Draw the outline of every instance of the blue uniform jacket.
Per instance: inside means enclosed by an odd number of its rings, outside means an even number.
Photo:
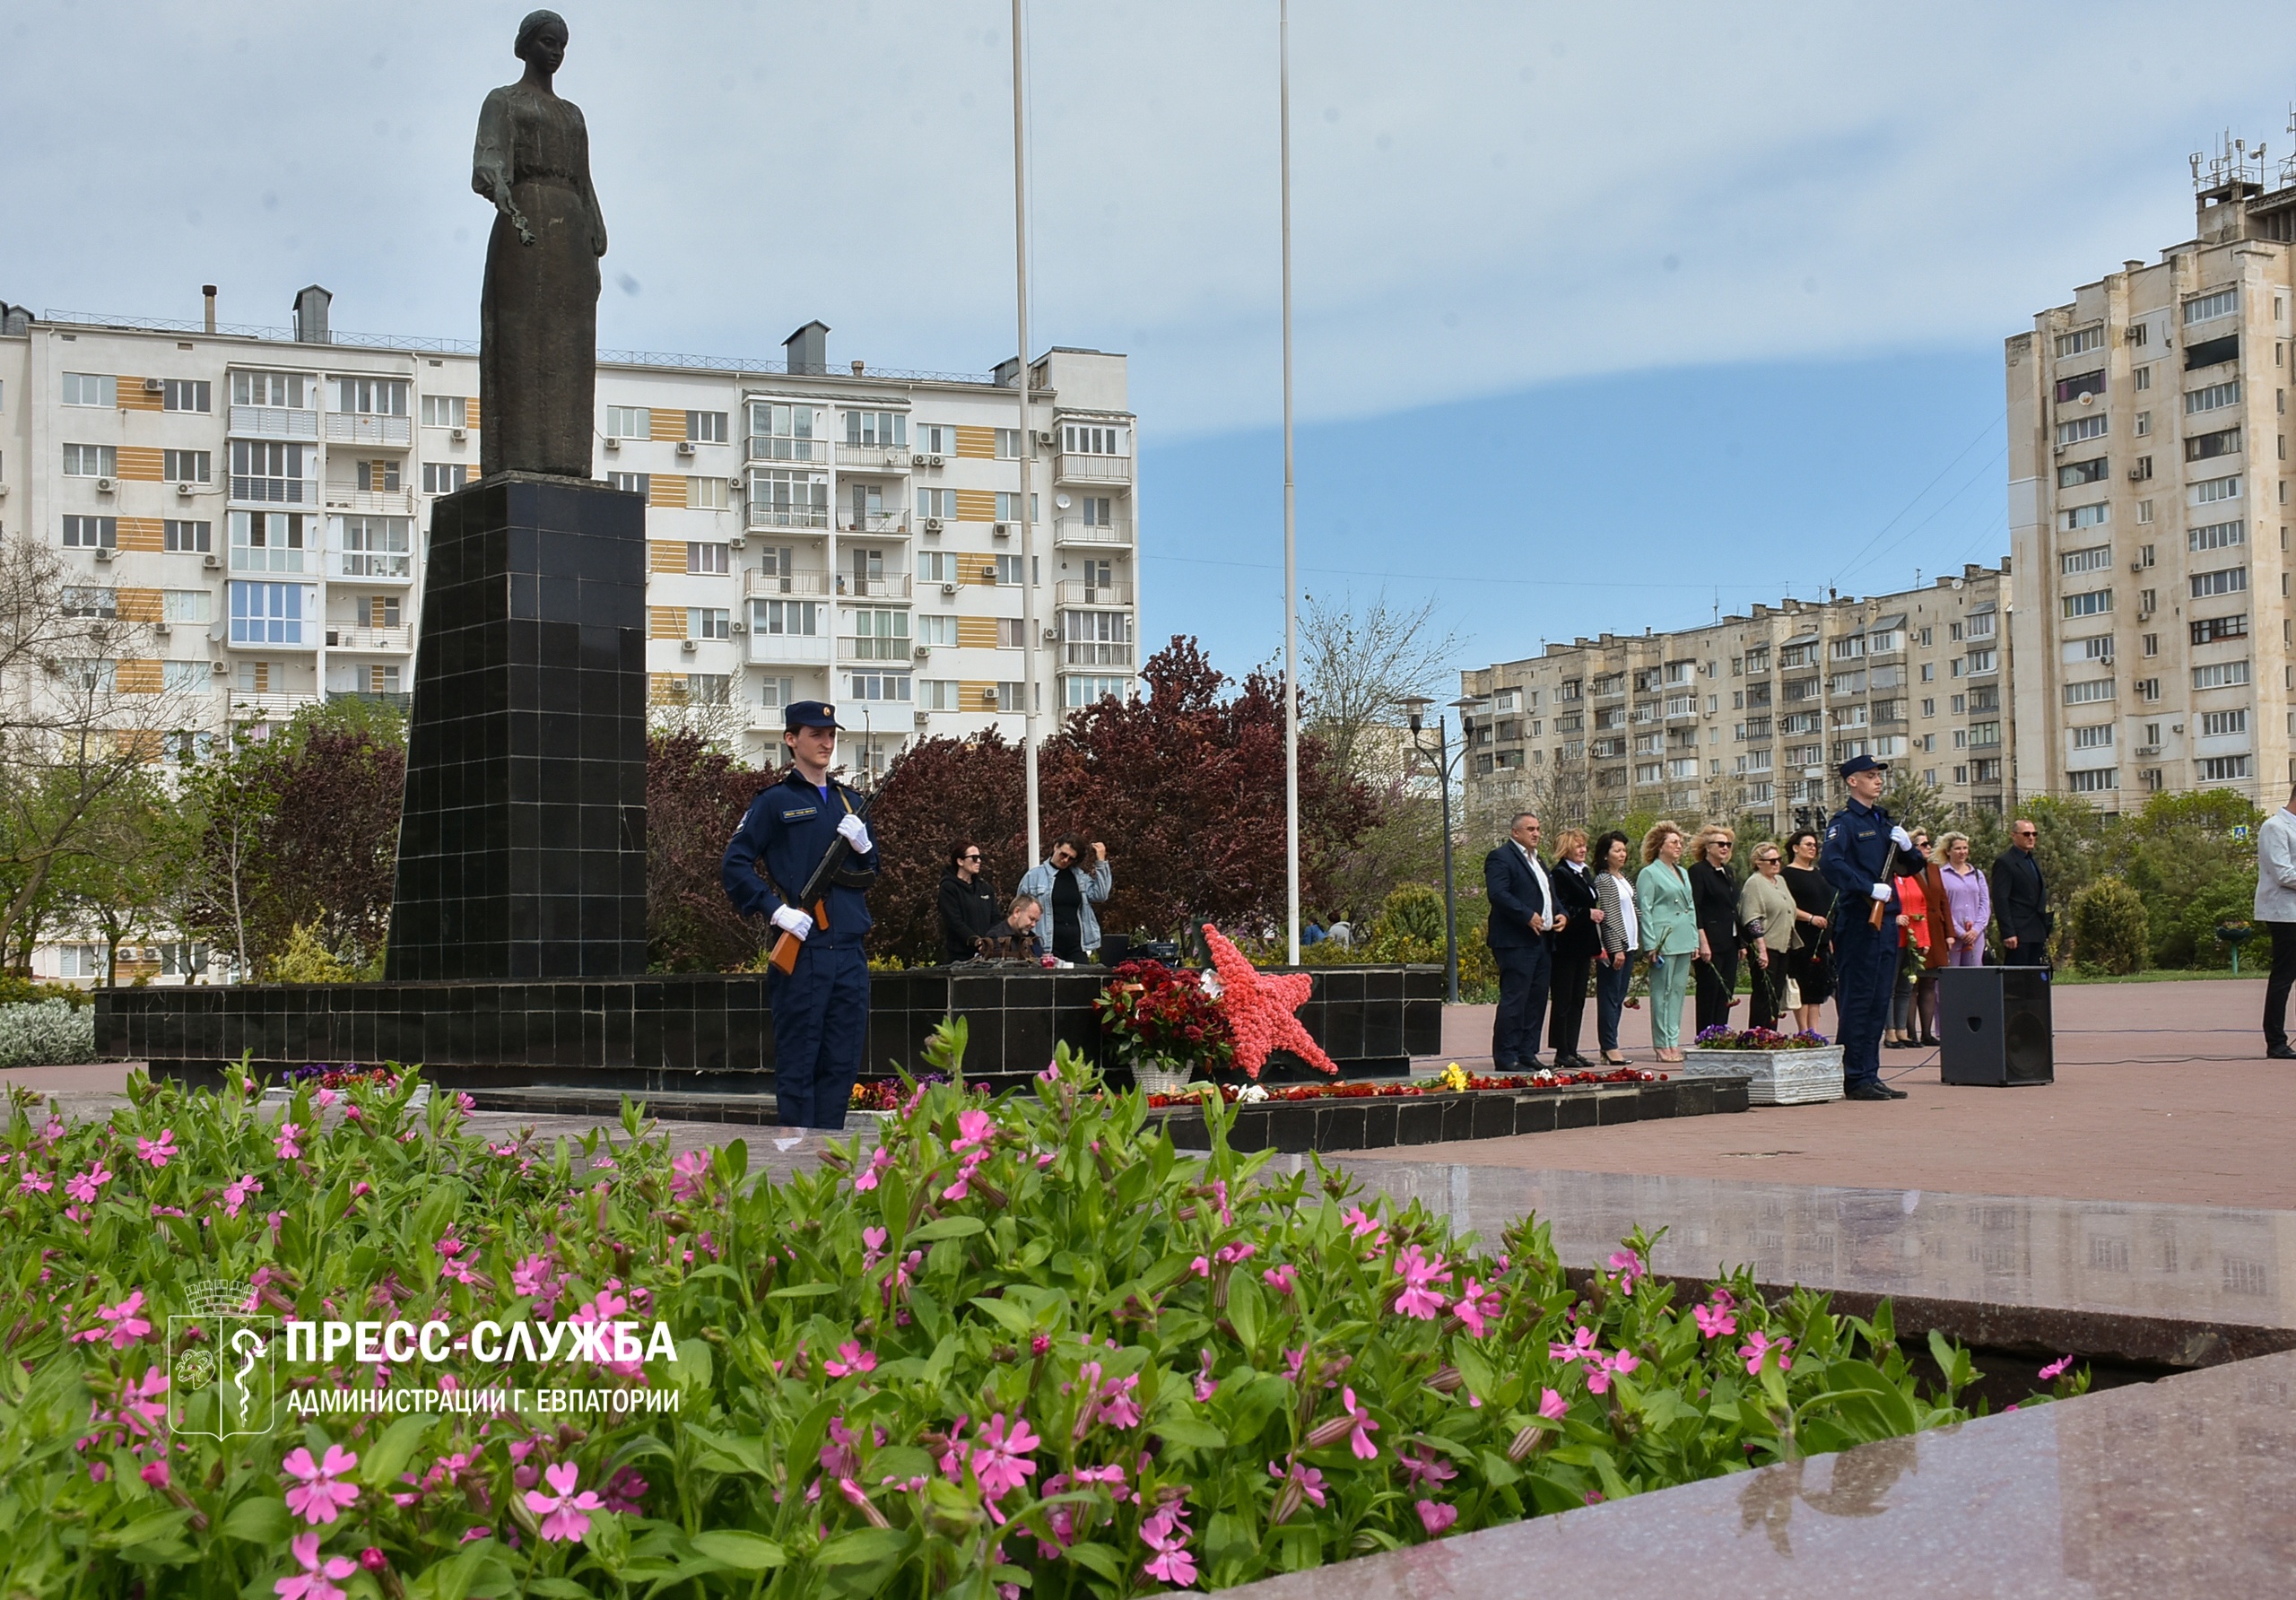
[[[720,869],[723,886],[740,915],[769,917],[785,904],[783,894],[798,895],[835,838],[839,819],[858,808],[856,793],[831,780],[828,800],[792,766],[782,780],[763,790],[753,801],[725,853]],[[874,838],[866,855],[849,855],[828,891],[828,932],[812,936],[835,945],[857,944],[872,924],[865,896],[875,880],[879,860]],[[797,907],[812,916],[812,907]]]
[[[1838,895],[1831,926],[1836,931],[1846,930],[1848,918],[1863,925],[1870,916],[1873,884],[1887,881],[1892,886],[1884,917],[1892,918],[1901,910],[1895,890],[1895,876],[1910,874],[1893,873],[1892,818],[1884,809],[1852,799],[1830,822],[1821,850],[1817,869]],[[1921,852],[1901,851],[1904,860],[1914,864],[1909,872],[1918,874],[1927,863]],[[1894,924],[1885,929],[1895,941]]]

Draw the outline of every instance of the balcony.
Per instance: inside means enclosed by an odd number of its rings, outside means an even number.
[[[749,569],[744,573],[744,595],[753,597],[804,596],[826,596],[831,591],[828,574],[823,571],[797,571],[773,575]]]
[[[907,447],[839,442],[835,447],[835,465],[841,469],[860,473],[906,474],[911,466],[911,453]]]
[[[1086,523],[1082,517],[1057,517],[1053,523],[1056,547],[1128,547],[1133,543],[1129,517],[1117,517],[1111,524]]]
[[[411,515],[414,509],[414,495],[412,490],[360,490],[346,484],[329,483],[325,491],[327,509],[404,515]],[[234,499],[239,499],[235,486]]]
[[[300,709],[320,702],[321,697],[314,693],[291,693],[245,692],[235,691],[230,696],[230,715],[236,720],[272,721],[290,718]]]
[[[751,435],[745,440],[745,458],[752,462],[767,462],[829,465],[831,457],[831,448],[829,439],[769,435]]]
[[[909,533],[910,512],[905,508],[857,514],[848,506],[839,508],[837,518],[838,530],[840,534],[904,537]]]
[[[746,499],[745,525],[752,528],[777,528],[827,530],[831,524],[828,506],[805,506],[778,502],[769,498],[761,498],[753,491]]]
[[[850,663],[879,663],[890,665],[908,666],[914,659],[914,643],[909,636],[892,637],[840,637],[838,641],[838,660]]]
[[[1067,667],[1130,666],[1134,658],[1134,645],[1128,642],[1079,641],[1062,644],[1062,665]]]
[[[912,576],[906,572],[888,574],[876,578],[860,578],[840,573],[837,579],[837,594],[842,597],[909,599],[912,591]]]
[[[332,578],[355,578],[370,581],[410,582],[413,577],[412,553],[401,552],[328,551],[326,558],[325,573]]]
[[[410,417],[331,412],[326,417],[326,438],[332,442],[403,448],[411,446],[413,428]]]
[[[1133,481],[1133,463],[1131,457],[1063,453],[1055,458],[1055,483],[1059,483],[1129,485]]]
[[[1077,580],[1061,580],[1056,585],[1057,603],[1065,605],[1128,605],[1133,604],[1133,587],[1129,582],[1091,584]]]
[[[234,404],[229,410],[228,429],[230,435],[238,437],[316,441],[319,435],[318,413],[315,410]]]
[[[393,626],[330,626],[326,632],[328,648],[353,651],[405,653],[413,648],[413,630],[410,625]]]
[[[231,503],[256,506],[311,506],[317,503],[317,485],[311,479],[233,474],[230,477],[229,497]]]
[[[326,695],[328,702],[361,701],[390,706],[403,714],[411,714],[413,695],[410,691],[400,691],[351,690],[329,690]]]
[[[764,633],[753,630],[747,634],[744,658],[751,665],[826,666],[830,659],[830,638],[825,634]]]

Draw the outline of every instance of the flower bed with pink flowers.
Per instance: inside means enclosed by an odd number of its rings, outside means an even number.
[[[1924,1390],[1883,1309],[1871,1322],[1831,1314],[1815,1294],[1766,1302],[1743,1270],[1685,1304],[1647,1273],[1649,1239],[1638,1232],[1578,1291],[1534,1219],[1483,1245],[1420,1207],[1364,1198],[1336,1171],[1274,1178],[1224,1141],[1229,1108],[1209,1100],[1210,1152],[1178,1153],[1138,1094],[1111,1094],[1065,1051],[1028,1091],[992,1100],[964,1084],[962,1022],[945,1024],[930,1054],[952,1081],[909,1090],[865,1158],[853,1143],[785,1182],[749,1178],[744,1148],[676,1153],[636,1117],[575,1143],[474,1135],[454,1095],[410,1117],[411,1072],[394,1087],[306,1088],[276,1120],[259,1114],[251,1084],[206,1095],[134,1080],[126,1108],[73,1127],[15,1091],[0,1146],[0,1533],[5,1593],[246,1596],[917,1595],[1116,1596],[1253,1578],[1961,1420],[1967,1356],[1932,1338],[1944,1388]],[[271,1415],[229,1441],[206,1437],[261,1387],[238,1340],[180,1321],[218,1289],[255,1314],[320,1325],[274,1355]],[[502,1410],[473,1402],[498,1387],[521,1396]]]

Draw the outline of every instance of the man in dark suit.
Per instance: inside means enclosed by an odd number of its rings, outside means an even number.
[[[2030,819],[2018,818],[2012,823],[2012,846],[1996,859],[1991,876],[1992,904],[2000,932],[2004,966],[2045,966],[2054,916],[2048,911],[2045,882],[2034,853],[2038,829]]]
[[[1551,885],[1561,916],[1552,943],[1553,980],[1551,994],[1550,1041],[1552,1063],[1558,1069],[1591,1070],[1598,1065],[1578,1052],[1584,1010],[1596,955],[1600,947],[1599,911],[1593,871],[1585,859],[1587,841],[1584,830],[1569,827],[1558,836],[1558,856],[1551,869]]]
[[[1490,910],[1485,937],[1500,970],[1500,994],[1494,1027],[1492,1054],[1495,1069],[1501,1071],[1533,1070],[1539,1066],[1537,1047],[1547,1004],[1552,970],[1552,940],[1565,925],[1547,871],[1537,857],[1542,828],[1535,814],[1522,812],[1512,820],[1509,840],[1491,851],[1485,861],[1485,884]]]

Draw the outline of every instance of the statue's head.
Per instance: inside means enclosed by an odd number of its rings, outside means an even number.
[[[524,17],[517,34],[513,53],[520,59],[539,65],[545,72],[554,73],[563,62],[570,33],[563,18],[551,10],[537,10]]]

